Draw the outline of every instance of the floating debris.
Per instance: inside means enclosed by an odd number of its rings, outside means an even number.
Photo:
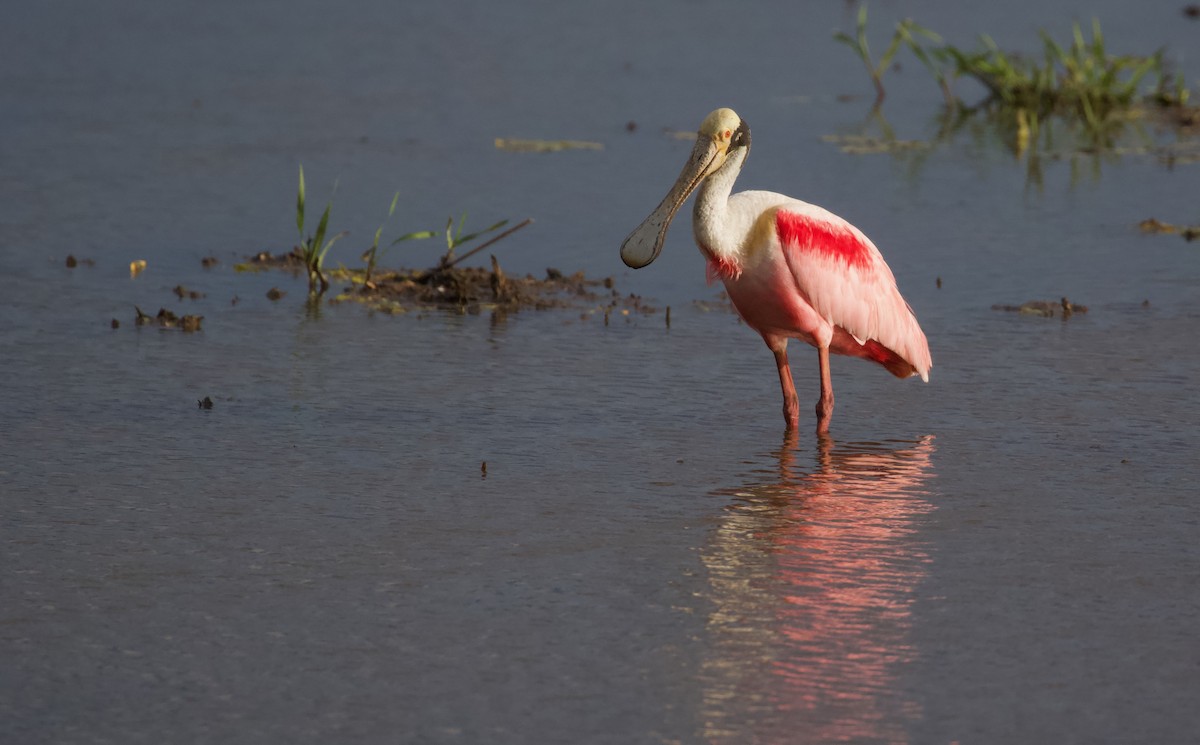
[[[557,152],[567,150],[603,150],[603,144],[598,142],[567,140],[550,140],[507,138],[494,138],[495,149],[513,152]]]
[[[201,263],[203,267],[207,269],[217,265],[221,262],[216,257],[210,256],[201,259]]]
[[[286,269],[296,273],[305,269],[306,265],[303,250],[297,245],[289,253],[273,254],[267,251],[263,251],[250,257],[248,261],[236,264],[233,269],[238,273],[249,272],[259,272],[271,269]]]
[[[119,319],[113,318],[111,320],[111,328],[114,329],[119,329],[120,325]]]
[[[1142,232],[1164,234],[1180,234],[1185,240],[1190,241],[1200,238],[1200,225],[1192,226],[1182,226],[1163,222],[1152,217],[1140,222],[1138,226]]]
[[[178,285],[172,290],[180,300],[187,299],[197,300],[205,297],[205,294],[193,290],[189,290],[182,285]]]
[[[146,260],[135,260],[130,262],[130,274],[131,278],[136,278],[147,268],[147,264]]]
[[[66,268],[75,268],[78,263],[77,259],[72,254],[68,254],[65,261]]]
[[[215,404],[209,396],[205,396],[204,398],[198,401],[198,408],[204,410],[211,410]]]
[[[142,311],[139,307],[135,305],[135,322],[136,326],[157,325],[163,328],[179,328],[185,332],[199,331],[204,317],[193,315],[185,315],[181,317],[166,308],[161,308],[156,316],[151,316]],[[117,328],[118,324],[117,320],[113,318],[113,328]]]
[[[1016,312],[1026,315],[1031,315],[1045,317],[1052,317],[1059,315],[1065,319],[1076,313],[1088,313],[1088,307],[1070,302],[1068,298],[1064,297],[1059,301],[1029,301],[1020,305],[994,304],[991,310],[1010,312]]]
[[[883,139],[860,135],[824,135],[821,140],[837,145],[842,153],[853,154],[867,154],[890,153],[926,149],[932,147],[929,142],[914,140],[899,140],[891,138]]]
[[[280,290],[276,287],[272,287],[271,289],[267,291],[266,296],[269,300],[273,301],[277,301],[286,295],[286,292]]]

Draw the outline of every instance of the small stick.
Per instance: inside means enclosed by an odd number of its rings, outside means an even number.
[[[465,253],[451,261],[442,263],[439,267],[437,271],[443,271],[450,268],[522,228],[533,222],[533,218],[527,218],[520,223]],[[416,281],[422,281],[434,272],[427,272],[419,276]]]

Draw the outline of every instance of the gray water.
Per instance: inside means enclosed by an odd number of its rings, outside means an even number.
[[[0,741],[17,743],[264,742],[964,743],[1193,741],[1200,726],[1198,476],[1200,277],[1194,245],[1136,230],[1142,218],[1195,223],[1200,165],[1165,166],[1151,155],[1047,161],[1040,188],[1002,145],[964,134],[917,157],[845,154],[821,136],[880,132],[867,118],[871,88],[857,60],[830,35],[853,27],[854,7],[711,3],[358,5],[47,3],[12,8],[0,62],[0,248],[6,270],[0,338]],[[739,187],[776,189],[825,206],[859,225],[882,249],[931,341],[932,382],[899,381],[859,360],[834,360],[838,406],[829,442],[812,436],[817,360],[800,344],[791,355],[805,414],[798,436],[784,435],[771,353],[719,303],[681,216],[658,263],[635,274],[621,266],[616,248],[676,177],[689,146],[663,130],[692,130],[711,108],[733,106],[754,127],[754,149]],[[508,272],[587,271],[673,311],[601,319],[585,311],[375,316],[352,304],[306,308],[302,278],[233,272],[243,256],[293,244],[295,166],[304,163],[313,206],[335,194],[333,224],[352,233],[329,257],[353,266],[399,189],[402,202],[384,235],[436,227],[465,210],[472,225],[533,216],[537,223],[495,247]],[[1163,47],[1189,80],[1200,79],[1193,23],[1169,4],[873,4],[870,22],[877,48],[894,20],[910,16],[964,46],[983,31],[1008,48],[1031,48],[1041,27],[1064,37],[1071,21],[1099,16],[1116,53]],[[930,139],[940,94],[912,57],[902,57],[883,111],[901,139]],[[991,311],[991,305],[1065,296],[1091,309],[1066,321]],[[496,151],[494,137],[598,140],[605,150],[536,154]],[[134,327],[134,305],[204,315],[199,334]],[[431,241],[393,248],[387,263],[432,264],[438,248]],[[207,295],[178,301],[177,283]]]

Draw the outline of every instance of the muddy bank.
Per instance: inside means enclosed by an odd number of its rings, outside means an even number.
[[[568,274],[554,268],[547,268],[543,276],[507,274],[493,254],[490,268],[478,267],[439,266],[427,269],[377,269],[369,274],[366,269],[337,268],[326,271],[330,281],[342,288],[329,298],[330,303],[356,302],[379,312],[396,313],[425,310],[444,310],[465,313],[488,311],[516,312],[526,310],[575,309],[590,313],[603,312],[606,319],[613,314],[656,313],[661,310],[638,295],[619,293],[612,277],[588,278],[582,271]],[[244,270],[276,269],[299,273],[305,270],[304,260],[298,249],[282,254],[260,253],[238,268]]]

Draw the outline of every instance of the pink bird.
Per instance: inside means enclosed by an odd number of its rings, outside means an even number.
[[[672,217],[698,186],[693,223],[696,242],[707,260],[709,281],[720,277],[740,317],[760,334],[775,356],[783,397],[783,412],[789,431],[798,427],[799,405],[786,351],[788,338],[800,339],[818,349],[821,392],[816,408],[817,433],[827,433],[834,405],[829,358],[830,352],[876,361],[897,377],[920,376],[926,383],[932,363],[928,343],[913,312],[899,292],[893,274],[877,248],[862,232],[841,218],[817,206],[767,191],[730,192],[750,150],[750,127],[733,111],[725,107],[709,114],[700,125],[696,145],[682,173],[661,204],[627,238],[620,249],[623,261],[635,270],[651,263],[660,254]]]

